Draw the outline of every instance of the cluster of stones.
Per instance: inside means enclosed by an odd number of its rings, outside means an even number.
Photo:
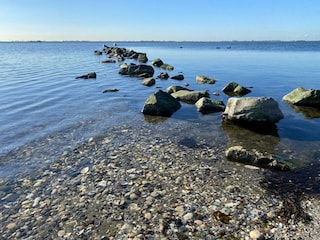
[[[229,82],[222,90],[226,95],[230,96],[226,105],[222,101],[218,100],[210,99],[208,91],[194,91],[184,87],[178,86],[170,86],[166,91],[158,90],[149,96],[145,102],[141,112],[146,115],[170,117],[175,112],[181,108],[181,102],[195,105],[198,111],[204,114],[216,112],[223,112],[222,117],[223,121],[227,121],[251,129],[260,128],[276,130],[276,123],[284,118],[277,102],[272,97],[243,97],[251,92],[251,90],[235,82]],[[108,54],[110,59],[100,61],[104,63],[112,63],[116,61],[111,58],[117,58],[118,62],[122,62],[126,59],[136,59],[141,64],[129,63],[123,63],[120,67],[119,74],[135,77],[143,78],[142,84],[146,86],[153,86],[156,82],[153,76],[155,72],[153,66],[166,70],[158,75],[157,78],[162,79],[168,79],[170,76],[166,71],[171,71],[175,68],[169,64],[165,63],[159,58],[151,61],[151,65],[146,65],[148,58],[146,53],[137,52],[123,48],[105,46],[102,52],[97,50],[93,53],[97,55]],[[244,162],[248,164],[276,169],[287,170],[291,168],[275,160],[273,156],[262,156],[255,151],[246,149],[239,146],[226,150],[226,157],[232,161]],[[283,97],[283,101],[287,102],[291,105],[320,107],[320,90],[306,90],[300,87]],[[200,84],[213,84],[217,81],[209,76],[197,75],[196,82]],[[90,73],[77,77],[86,79],[91,78],[96,78],[96,73]],[[180,74],[170,78],[180,81],[184,80],[184,76]],[[117,89],[107,89],[102,92],[113,92],[118,91]]]

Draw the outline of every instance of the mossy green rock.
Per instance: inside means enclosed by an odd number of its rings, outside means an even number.
[[[220,112],[224,111],[225,107],[224,103],[222,101],[218,100],[211,99],[206,97],[202,97],[202,98],[198,100],[195,104],[195,105],[197,108],[198,112],[200,112],[204,114],[216,112]]]
[[[309,106],[320,107],[320,90],[316,90],[312,89],[307,90],[301,87],[298,87],[286,95],[284,96],[282,100],[289,103],[294,105],[305,106]]]
[[[178,100],[174,98],[169,94],[161,90],[159,90],[154,94],[150,95],[143,106],[142,113],[146,115],[161,116],[170,117],[173,113],[179,109],[180,109],[181,105]]]

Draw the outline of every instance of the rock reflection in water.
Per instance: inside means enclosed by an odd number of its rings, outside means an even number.
[[[305,118],[310,119],[316,118],[320,118],[320,108],[313,107],[307,106],[298,106],[290,104],[289,105],[294,111],[298,113],[302,113],[303,114]]]
[[[155,124],[164,122],[169,118],[167,117],[159,116],[145,115],[144,116],[144,120],[149,123]]]
[[[227,136],[229,146],[233,146],[240,145],[248,149],[255,149],[262,152],[266,151],[272,153],[277,145],[278,145],[280,141],[280,137],[278,135],[276,128],[266,129],[267,128],[261,129],[260,128],[260,132],[240,126],[228,121],[223,121],[222,128],[225,132]]]

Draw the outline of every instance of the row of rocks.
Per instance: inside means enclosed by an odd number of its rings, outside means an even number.
[[[222,101],[218,100],[210,99],[208,91],[195,91],[179,86],[171,86],[165,91],[159,90],[149,96],[145,102],[141,112],[146,115],[170,117],[175,112],[181,108],[180,101],[190,104],[194,104],[199,112],[204,113],[223,112],[222,116],[223,121],[230,121],[239,125],[247,127],[257,126],[261,128],[271,127],[272,129],[276,129],[275,123],[284,118],[283,114],[279,108],[278,103],[273,99],[269,97],[242,97],[251,92],[251,90],[235,82],[230,82],[222,90],[227,96],[238,96],[229,98],[226,106]],[[226,155],[227,159],[247,164],[276,169],[281,170],[290,170],[290,167],[278,161],[271,155],[267,156],[259,153],[254,150],[250,150],[237,146],[226,151]],[[150,65],[130,63],[125,63],[120,66],[119,74],[143,78],[142,84],[146,86],[153,86],[155,83],[153,66],[172,71],[174,67],[165,63],[159,58],[152,61]],[[283,100],[292,104],[299,105],[314,105],[319,106],[319,91],[315,90],[307,90],[299,88],[283,97]],[[111,48],[105,47],[103,51],[111,57],[117,57],[119,62],[127,58],[135,59],[142,63],[146,63],[148,60],[146,53],[138,53],[134,51],[116,47]],[[203,75],[197,75],[196,82],[200,84],[214,84],[217,80]],[[168,79],[170,75],[166,72],[162,72],[156,77],[160,79]],[[171,77],[172,79],[183,80],[184,76],[181,74]],[[112,59],[104,62],[113,62]],[[95,54],[99,54],[95,50]],[[86,78],[86,74],[82,77]]]

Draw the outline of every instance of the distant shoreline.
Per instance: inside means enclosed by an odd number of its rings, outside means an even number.
[[[281,42],[285,43],[302,42],[320,42],[320,40],[289,40],[291,41],[283,40],[237,40],[227,41],[229,40],[223,41],[225,40],[219,41],[183,41],[161,40],[143,40],[137,41],[127,40],[129,41],[123,40],[116,41],[108,40],[101,40],[97,41],[85,40],[61,40],[57,41],[43,40],[29,40],[23,41],[17,40],[13,40],[11,41],[0,41],[0,43],[66,43],[71,42],[69,43],[78,42],[88,42],[97,43],[106,42],[127,43],[162,43],[160,42],[167,43],[253,43],[251,42],[257,43],[261,42],[262,43],[270,42],[271,43],[277,42],[281,43]]]

